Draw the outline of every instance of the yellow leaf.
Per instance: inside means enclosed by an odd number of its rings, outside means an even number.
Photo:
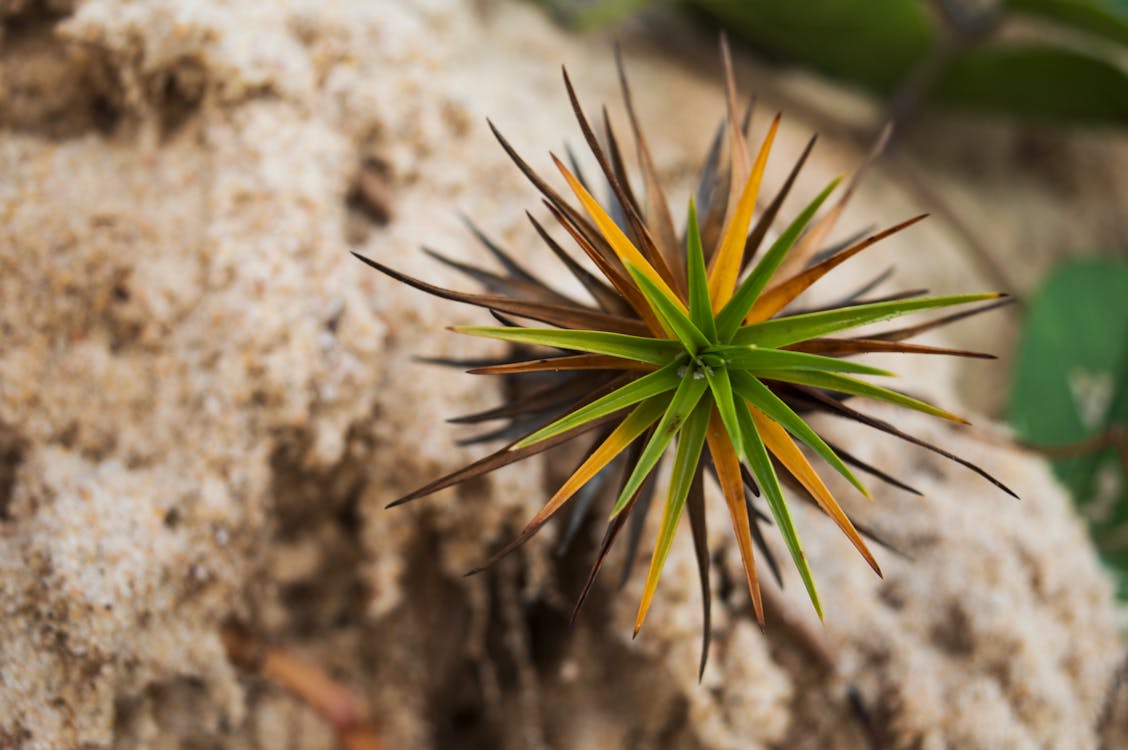
[[[663,414],[665,403],[662,398],[652,398],[637,407],[623,420],[600,446],[586,459],[528,524],[527,529],[539,527],[582,487],[634,441],[655,421]]]
[[[667,332],[658,318],[651,309],[641,292],[627,274],[620,273],[601,252],[597,251],[583,234],[573,223],[548,202],[546,206],[556,219],[573,238],[604,276],[636,312],[655,336],[660,336]]]
[[[739,276],[747,237],[766,163],[780,120],[778,114],[765,137],[735,210],[730,217],[719,247],[712,260],[709,271],[708,283],[713,312],[718,313],[731,298]]]
[[[578,180],[557,157],[553,156],[553,160],[576,196],[608,242],[624,266],[632,265],[649,279],[683,312],[687,312],[685,305],[637,248]]]

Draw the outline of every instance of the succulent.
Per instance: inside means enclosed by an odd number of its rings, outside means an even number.
[[[907,486],[824,440],[804,417],[818,411],[848,418],[953,458],[1010,492],[980,468],[852,407],[854,399],[878,400],[960,423],[961,418],[906,394],[859,378],[892,374],[852,359],[852,355],[881,352],[985,357],[989,355],[904,342],[919,332],[998,306],[997,293],[929,297],[917,292],[863,300],[868,288],[824,307],[792,311],[792,303],[820,278],[865,249],[924,218],[919,216],[824,252],[819,251],[854,187],[856,177],[837,204],[815,219],[840,181],[829,184],[760,252],[815,141],[812,137],[778,194],[756,215],[762,177],[781,118],[775,116],[753,160],[745,144],[751,107],[739,118],[728,48],[723,43],[728,113],[715,135],[681,234],[677,231],[636,114],[620,57],[619,74],[645,191],[640,200],[626,172],[622,150],[604,111],[602,145],[584,114],[565,70],[564,82],[582,132],[611,190],[606,206],[597,201],[572,158],[572,168],[552,157],[581,209],[577,209],[534,172],[490,122],[502,147],[542,195],[549,214],[569,235],[590,263],[575,259],[529,214],[538,234],[591,297],[584,301],[550,287],[475,229],[504,270],[503,274],[432,255],[473,278],[487,293],[471,294],[438,287],[358,255],[366,264],[428,293],[489,309],[501,326],[454,328],[460,333],[511,342],[509,355],[498,361],[444,363],[475,366],[469,372],[506,377],[508,398],[502,406],[456,420],[471,423],[505,419],[504,426],[473,439],[506,441],[498,450],[393,502],[395,506],[575,441],[587,441],[579,466],[516,538],[497,553],[491,562],[520,546],[569,503],[589,508],[599,497],[610,496],[610,520],[577,611],[605,557],[630,518],[632,548],[639,538],[660,464],[672,454],[667,495],[635,625],[636,635],[644,622],[679,521],[688,514],[702,583],[705,626],[702,668],[709,648],[709,554],[705,547],[705,474],[715,477],[728,510],[757,620],[765,622],[754,550],[757,546],[779,578],[759,524],[770,521],[777,527],[820,618],[823,610],[781,483],[824,510],[880,576],[864,537],[877,538],[853,525],[812,464],[807,452],[869,496],[854,469],[911,491]],[[852,338],[835,334],[909,313],[993,301],[925,323]]]

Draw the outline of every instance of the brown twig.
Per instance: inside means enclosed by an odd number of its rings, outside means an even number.
[[[1014,448],[1033,453],[1048,459],[1067,459],[1088,456],[1110,447],[1115,449],[1126,474],[1128,474],[1128,430],[1121,424],[1113,424],[1096,434],[1075,442],[1051,445],[1039,444],[972,426],[966,426],[961,429],[969,437],[985,444]]]
[[[281,648],[257,644],[244,630],[230,625],[222,630],[221,636],[230,659],[243,668],[256,673],[268,681],[286,690],[310,707],[335,730],[342,750],[386,750],[386,747],[367,720],[364,702],[354,691],[329,677],[321,668]]]
[[[350,193],[349,200],[377,224],[387,224],[393,217],[394,198],[387,168],[379,161],[367,159],[360,166]]]
[[[1128,434],[1123,425],[1113,424],[1103,431],[1092,436],[1075,442],[1055,445],[1041,445],[1018,439],[1014,441],[1019,447],[1052,459],[1065,459],[1091,455],[1110,447],[1115,448],[1126,472],[1128,472]]]

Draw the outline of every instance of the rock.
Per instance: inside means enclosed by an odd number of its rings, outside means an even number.
[[[531,515],[565,467],[530,464],[389,512],[384,503],[485,450],[453,446],[464,433],[444,420],[494,403],[496,385],[413,361],[416,356],[481,356],[489,345],[448,334],[445,326],[483,320],[475,311],[434,300],[367,270],[347,253],[351,248],[440,282],[460,283],[416,250],[423,243],[464,259],[481,252],[457,219],[462,210],[531,263],[553,269],[522,216],[537,200],[482,125],[488,114],[538,169],[565,137],[576,141],[556,67],[567,61],[587,106],[618,102],[607,40],[570,38],[523,3],[250,3],[90,1],[39,12],[21,3],[0,6],[0,174],[0,685],[0,746],[29,747],[329,747],[333,734],[291,696],[242,673],[224,654],[219,628],[235,620],[274,644],[297,649],[364,694],[389,747],[868,747],[848,695],[855,694],[883,742],[924,748],[1091,747],[1118,653],[1111,591],[1067,499],[1038,460],[918,418],[898,417],[904,427],[974,457],[1023,495],[1018,503],[956,466],[850,425],[840,433],[853,450],[926,491],[924,499],[882,488],[873,507],[851,506],[912,558],[882,555],[887,578],[877,580],[828,522],[802,511],[798,521],[827,601],[827,626],[808,623],[834,659],[820,666],[786,628],[751,625],[724,514],[710,517],[710,537],[730,581],[717,580],[713,661],[698,683],[699,601],[688,539],[675,546],[647,628],[636,642],[627,638],[640,580],[615,593],[613,564],[572,636],[565,618],[593,540],[556,559],[551,529],[485,576],[459,578]],[[635,40],[628,57],[660,169],[683,195],[721,106],[712,68],[705,80]],[[906,203],[881,182],[858,196],[859,221],[901,219]],[[841,140],[820,151],[799,192],[857,163],[858,149]],[[955,406],[951,369],[906,362],[916,388]],[[384,219],[356,205],[355,186],[375,172],[395,202]],[[884,268],[878,255],[826,287],[853,288]],[[914,235],[917,253],[954,258],[944,233]],[[799,116],[780,134],[781,151],[796,152],[808,134]],[[809,619],[792,580],[780,601],[797,621]]]

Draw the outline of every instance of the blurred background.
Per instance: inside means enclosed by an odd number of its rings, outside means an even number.
[[[1125,621],[1128,563],[1128,5],[1122,0],[348,0],[340,1],[0,0],[0,748],[595,749],[1128,748]],[[702,608],[689,534],[679,532],[644,632],[629,637],[641,584],[621,549],[612,554],[578,623],[567,621],[602,535],[602,510],[572,529],[551,526],[482,575],[462,576],[517,533],[571,468],[546,461],[509,469],[390,511],[386,503],[488,452],[449,418],[495,406],[498,386],[418,359],[483,357],[483,342],[450,334],[448,325],[489,323],[486,314],[429,297],[362,267],[352,250],[447,287],[468,284],[419,250],[423,245],[476,265],[486,255],[462,216],[555,283],[560,272],[524,215],[548,216],[484,124],[488,116],[538,172],[555,181],[547,151],[584,150],[559,74],[565,63],[589,116],[605,104],[618,132],[627,132],[614,57],[620,44],[643,126],[678,219],[725,108],[718,38],[732,42],[739,96],[757,95],[750,140],[758,141],[776,110],[784,117],[765,179],[773,193],[813,132],[820,138],[780,216],[789,217],[832,177],[858,169],[889,122],[895,134],[867,173],[832,241],[929,211],[931,217],[820,283],[819,295],[843,295],[891,269],[880,290],[1007,291],[1014,304],[934,334],[933,342],[995,353],[998,361],[909,358],[888,363],[916,393],[972,418],[966,431],[910,415],[897,425],[979,463],[1023,496],[1017,503],[954,463],[879,435],[819,424],[852,452],[920,489],[920,496],[879,485],[874,504],[827,478],[848,511],[892,543],[878,552],[885,578],[876,578],[822,515],[802,506],[795,513],[828,613],[820,624],[786,570],[762,632],[753,621],[723,503],[709,507],[713,656],[699,679]]]

